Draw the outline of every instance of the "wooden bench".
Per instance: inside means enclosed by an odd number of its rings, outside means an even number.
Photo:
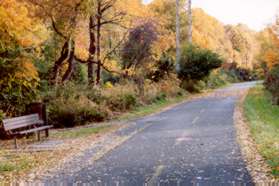
[[[17,142],[17,137],[20,136],[25,135],[25,136],[32,133],[37,133],[38,139],[40,142],[40,133],[41,131],[45,131],[45,134],[47,138],[49,135],[49,129],[53,127],[52,125],[44,125],[44,122],[41,120],[40,119],[38,114],[30,114],[32,115],[27,115],[25,116],[8,119],[4,119],[3,122],[4,129],[6,132],[14,137],[14,144],[16,149],[18,147]]]

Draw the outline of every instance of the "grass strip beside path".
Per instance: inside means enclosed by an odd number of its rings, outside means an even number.
[[[248,94],[244,103],[245,115],[249,122],[251,130],[251,133],[258,147],[258,149],[261,154],[266,160],[268,164],[272,169],[272,173],[275,177],[279,178],[279,106],[271,105],[271,96],[268,92],[264,90],[263,86],[258,86],[251,89]]]

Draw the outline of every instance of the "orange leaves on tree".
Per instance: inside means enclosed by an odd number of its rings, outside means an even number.
[[[17,79],[20,79],[28,81],[39,81],[38,73],[36,68],[33,64],[31,60],[28,58],[22,57],[17,59],[18,63],[18,69],[15,73],[14,77]]]
[[[278,64],[279,64],[279,39],[275,32],[274,28],[278,27],[279,25],[274,24],[271,28],[268,28],[264,30],[264,31],[260,33],[260,37],[259,38],[261,42],[261,52],[259,57],[264,64],[266,65],[269,70],[274,66]]]
[[[20,45],[24,47],[35,46],[40,44],[47,39],[48,33],[46,28],[40,21],[30,17],[27,6],[25,3],[15,0],[5,0],[0,2],[0,40],[7,45],[13,40],[14,40]]]
[[[268,49],[263,55],[263,57],[265,61],[268,68],[270,69],[274,66],[279,63],[279,53],[278,49],[277,51],[273,49]]]

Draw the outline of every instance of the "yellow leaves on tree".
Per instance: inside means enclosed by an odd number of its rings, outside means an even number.
[[[223,56],[223,57],[229,61],[232,57],[233,53],[231,48],[232,48],[230,41],[227,37],[224,25],[215,18],[206,14],[202,9],[194,9],[193,12],[193,42],[197,45],[203,48],[206,48],[214,51],[218,53]]]
[[[277,25],[274,25],[273,28],[269,28],[260,33],[260,37],[259,38],[261,42],[261,52],[259,57],[264,64],[270,69],[274,66],[278,64],[279,64],[279,39],[274,30],[272,29]]]
[[[117,0],[115,5],[115,9],[120,10],[126,15],[125,18],[122,23],[123,24],[128,27],[132,25],[137,18],[141,18],[150,16],[150,14],[147,9],[142,3],[141,0]]]
[[[264,53],[263,57],[265,60],[267,67],[270,69],[277,64],[278,64],[279,59],[279,55],[278,51],[277,51],[273,49],[269,49]]]
[[[88,53],[89,45],[89,36],[88,32],[89,28],[88,22],[83,20],[80,20],[77,25],[77,28],[75,32],[75,54],[78,58],[83,60],[86,61],[89,57],[89,51]]]
[[[15,73],[14,76],[15,78],[24,80],[29,81],[37,81],[39,80],[38,75],[37,69],[35,67],[32,62],[29,58],[23,58],[25,57],[17,59],[18,63],[18,69]]]
[[[220,45],[221,44],[217,42],[220,42],[224,40],[225,30],[223,24],[221,23],[215,18],[208,15],[201,9],[194,9],[193,14],[193,39],[196,44],[203,48],[213,49],[217,50]]]
[[[226,26],[226,29],[228,37],[229,37],[232,44],[234,54],[233,59],[233,61],[238,62],[238,65],[245,68],[253,68],[258,61],[256,58],[258,54],[260,49],[260,45],[258,40],[257,37],[257,33],[251,30],[245,25],[240,24],[236,26]]]
[[[176,43],[175,38],[175,1],[165,0],[155,0],[147,7],[149,11],[149,19],[152,19],[156,24],[158,34],[158,38],[156,42],[154,43],[153,48],[153,53],[156,54],[157,60],[160,58],[163,52],[171,48],[175,48]]]
[[[26,4],[23,3],[16,0],[0,0],[0,38],[1,42],[7,46],[14,40],[20,45],[24,47],[37,46],[42,42],[45,41],[48,36],[47,30],[46,30],[45,26],[35,19],[30,17],[28,14],[28,10]]]
[[[45,25],[42,24],[39,19],[34,18],[28,13],[32,11],[32,6],[21,1],[15,0],[0,0],[0,39],[1,49],[0,51],[4,51],[8,49],[13,50],[15,49],[14,46],[17,45],[23,48],[33,48],[36,50],[21,53],[17,55],[16,59],[10,60],[14,65],[15,72],[11,73],[13,77],[12,78],[25,81],[38,81],[38,75],[37,70],[32,63],[31,58],[27,56],[34,56],[40,54],[39,46],[48,38],[48,32]]]
[[[218,53],[229,62],[236,62],[240,66],[247,68],[252,68],[257,61],[256,57],[259,51],[259,44],[256,37],[256,33],[244,25],[240,25],[234,26],[229,25],[225,26],[215,18],[206,14],[202,9],[193,9],[193,42],[202,48],[206,48],[214,51]]]
[[[2,108],[7,114],[16,115],[24,111],[24,105],[29,103],[35,99],[36,91],[39,84],[39,77],[38,72],[32,61],[34,57],[40,55],[41,44],[48,38],[48,32],[45,25],[31,14],[34,7],[20,0],[0,0],[0,67],[1,71],[0,76],[0,85],[1,91],[0,95]]]

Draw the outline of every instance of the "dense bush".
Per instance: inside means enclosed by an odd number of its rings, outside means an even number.
[[[171,74],[174,70],[174,65],[175,63],[173,57],[167,54],[168,53],[163,53],[159,60],[156,62],[155,66],[155,70],[148,75],[151,80],[155,82],[160,82],[158,81],[163,80]]]
[[[97,100],[98,94],[89,94],[92,92],[98,92],[93,89],[89,89],[84,86],[78,85],[71,83],[69,83],[62,86],[59,86],[55,89],[51,89],[47,94],[43,96],[48,103],[48,108],[49,122],[55,126],[59,128],[64,127],[71,127],[79,125],[83,125],[89,122],[98,121],[96,122],[102,121],[109,118],[110,114],[108,110],[104,107],[102,107],[98,104],[91,100]],[[91,95],[90,99],[88,95]]]
[[[112,111],[125,111],[129,110],[133,108],[137,105],[137,100],[136,95],[130,94],[125,94],[116,96],[111,97],[107,97],[106,99],[107,105]]]
[[[265,81],[265,85],[268,91],[270,91],[272,95],[273,101],[272,99],[273,104],[278,105],[279,105],[279,65],[275,65],[267,74],[267,77]]]
[[[59,128],[64,127],[72,127],[86,124],[90,122],[99,122],[111,118],[113,114],[121,113],[129,111],[140,105],[150,104],[170,98],[184,95],[184,90],[179,87],[180,82],[173,73],[168,80],[161,81],[157,83],[147,80],[144,83],[145,92],[144,97],[140,97],[135,84],[131,81],[122,82],[122,84],[118,84],[96,88],[90,88],[83,86],[70,83],[57,87],[43,96],[48,102],[49,123]]]
[[[49,117],[50,123],[59,128],[62,127],[73,127],[79,125],[83,125],[89,122],[98,122],[103,121],[108,118],[109,114],[108,111],[102,108],[95,104],[85,97],[65,98],[61,97],[50,102],[49,109]]]
[[[107,106],[111,111],[121,112],[129,110],[133,108],[138,105],[139,101],[137,97],[136,85],[133,84],[129,82],[127,82],[125,83],[120,85],[120,84],[114,86],[110,88],[106,88],[102,90],[102,98],[103,96],[102,104]]]
[[[108,113],[105,111],[97,107],[88,107],[88,105],[84,105],[84,107],[74,107],[71,105],[66,104],[62,105],[62,104],[54,108],[53,106],[51,110],[50,111],[50,122],[57,128],[72,127],[80,125],[83,125],[92,122],[99,122],[103,121],[108,118]]]
[[[195,85],[198,81],[203,80],[210,75],[210,72],[214,69],[221,67],[223,61],[218,54],[206,49],[202,49],[198,47],[191,45],[183,48],[182,53],[182,55],[179,64],[180,67],[178,71],[178,77],[183,81],[182,86],[187,90],[191,92],[199,91],[195,88]]]

